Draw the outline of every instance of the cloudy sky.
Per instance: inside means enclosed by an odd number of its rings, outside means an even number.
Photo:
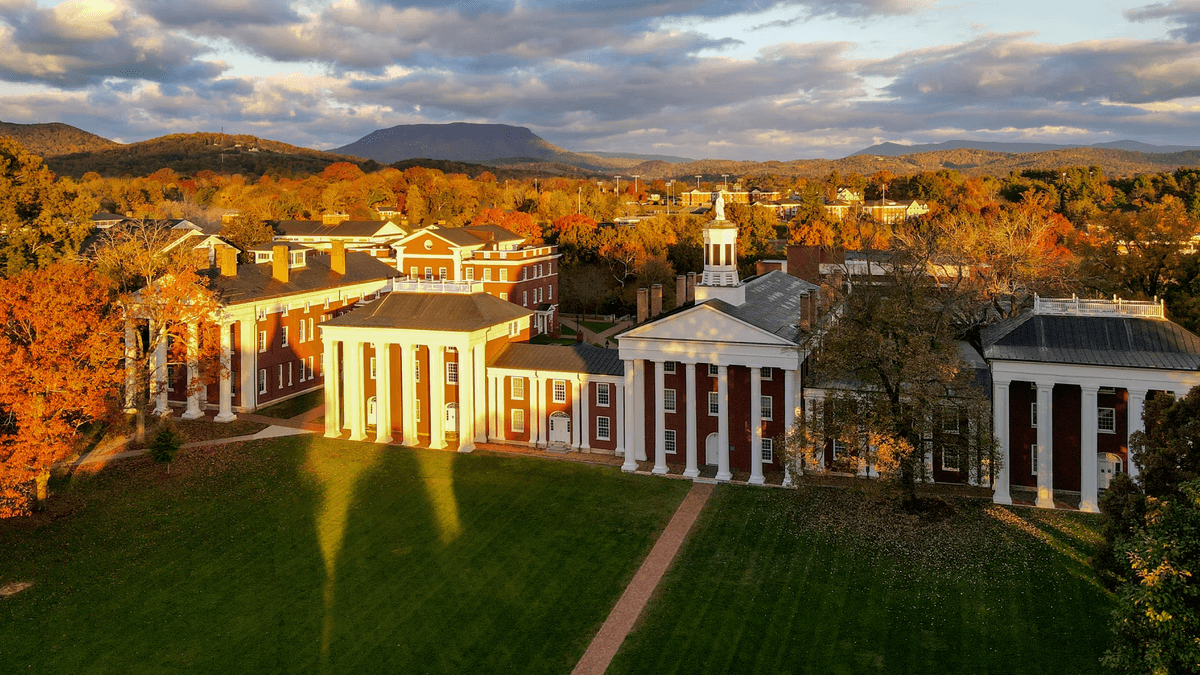
[[[877,142],[925,143],[959,138],[1085,143],[1130,139],[1152,143],[1200,145],[1200,0],[1156,2],[1090,0],[655,0],[462,0],[457,2],[376,0],[0,0],[0,119],[11,122],[61,121],[129,143],[173,132],[218,131],[245,133],[316,148],[338,147],[381,127],[410,123],[463,121],[517,124],[571,150],[602,150],[755,160],[843,156]]]

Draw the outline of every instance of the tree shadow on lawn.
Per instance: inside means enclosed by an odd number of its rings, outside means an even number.
[[[0,601],[0,659],[18,670],[32,667],[45,673],[280,672],[562,672],[572,667],[686,491],[681,483],[620,474],[612,469],[507,457],[480,457],[299,436],[187,450],[178,455],[170,474],[144,457],[118,462],[99,473],[77,477],[51,500],[51,512],[19,521],[0,521],[0,585],[14,580],[35,582],[33,588]]]

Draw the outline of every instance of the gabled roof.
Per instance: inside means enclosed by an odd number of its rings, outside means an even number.
[[[801,335],[807,331],[797,327],[800,322],[803,305],[809,293],[819,290],[818,286],[775,269],[764,274],[745,279],[745,304],[734,306],[720,300],[712,300],[707,303],[720,311],[792,342],[801,342]]]
[[[372,220],[364,221],[345,220],[336,224],[326,225],[322,221],[304,220],[283,220],[272,222],[274,229],[284,236],[298,236],[332,238],[365,237],[372,237],[377,236],[390,225],[402,233],[406,232],[405,228],[389,220],[377,221]]]
[[[296,242],[274,241],[270,241],[250,247],[246,250],[260,252],[272,252],[276,246],[282,246],[290,250],[316,250],[304,245]]]
[[[489,365],[493,367],[526,370],[534,370],[616,376],[623,376],[624,366],[620,358],[618,350],[601,348],[585,343],[578,343],[569,346],[559,345],[540,345],[525,343],[510,343]]]
[[[247,264],[239,265],[235,277],[221,276],[217,270],[207,270],[211,287],[217,290],[224,305],[230,305],[352,285],[372,281],[389,279],[400,275],[395,268],[365,253],[346,252],[346,274],[337,274],[330,269],[331,257],[327,255],[309,255],[305,266],[289,269],[289,282],[284,284],[272,279],[272,263]]]
[[[1017,361],[1193,371],[1200,369],[1200,337],[1166,319],[1119,316],[1078,316],[1038,315],[1028,312],[986,328],[982,335],[985,359],[994,360]]]
[[[459,332],[472,332],[530,316],[533,312],[485,293],[466,294],[444,293],[390,293],[372,304],[328,321],[321,325],[372,328],[383,328]]]

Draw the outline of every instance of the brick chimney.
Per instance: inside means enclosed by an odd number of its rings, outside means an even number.
[[[283,245],[277,245],[273,247],[272,266],[272,276],[273,280],[286,284],[289,280],[289,250],[287,246]]]
[[[649,289],[640,287],[637,291],[637,307],[636,324],[643,324],[649,317]]]
[[[662,284],[653,284],[651,288],[650,297],[650,314],[651,318],[656,317],[662,313],[663,301],[663,289]]]
[[[695,300],[695,290],[697,273],[693,272],[689,272],[687,275],[687,282],[686,299],[689,303]]]
[[[685,304],[687,297],[687,279],[686,275],[676,275],[676,283],[675,306],[677,308]]]
[[[333,273],[345,275],[346,269],[346,256],[344,242],[336,240],[332,242],[330,254],[331,259],[330,266]]]
[[[232,247],[223,245],[217,250],[218,258],[218,263],[220,271],[220,275],[224,277],[236,277],[238,264],[238,251]]]

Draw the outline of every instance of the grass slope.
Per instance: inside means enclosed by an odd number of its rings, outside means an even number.
[[[1057,673],[1095,673],[1109,637],[1107,623],[1113,601],[1084,563],[1097,538],[1098,518],[1072,513],[1000,508],[980,501],[954,501],[956,513],[937,523],[923,523],[854,492],[812,487],[795,492],[719,488],[639,623],[608,670],[609,675],[628,673]]]
[[[130,460],[61,488],[49,515],[0,524],[0,582],[33,581],[33,587],[0,602],[0,671],[46,673],[417,672],[428,673],[566,673],[574,665],[688,488],[688,483],[623,475],[609,468],[499,456],[408,451],[306,436],[182,452],[169,475],[147,461]]]

